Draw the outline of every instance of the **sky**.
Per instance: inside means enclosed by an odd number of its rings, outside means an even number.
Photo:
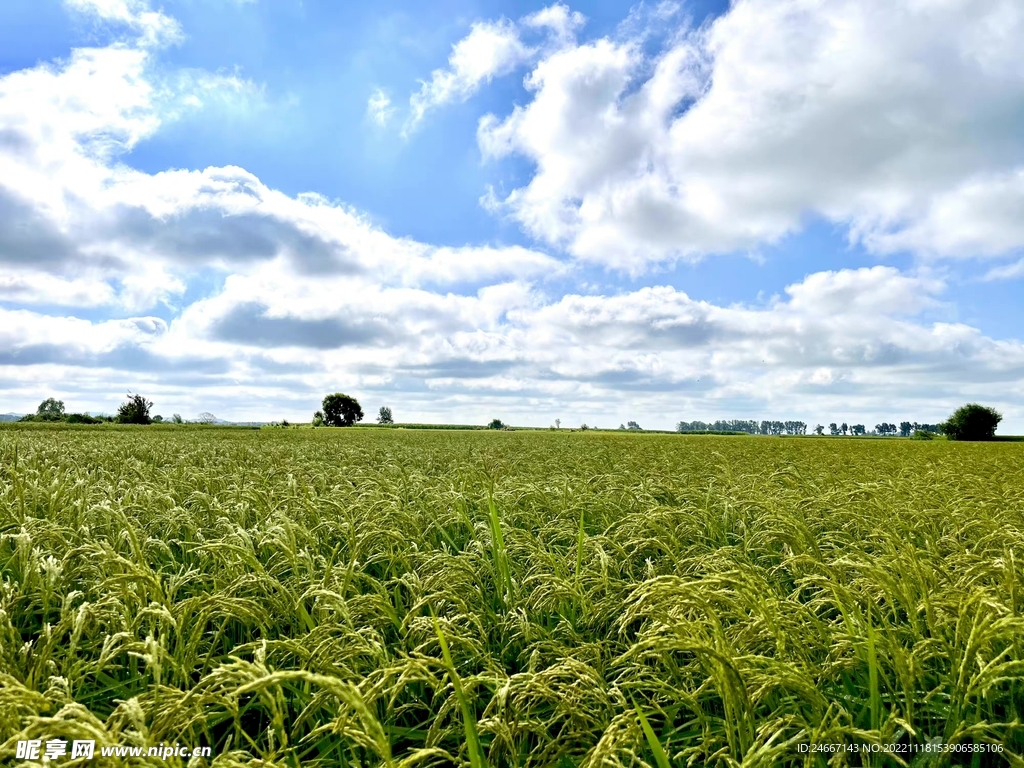
[[[0,6],[0,412],[31,413],[45,396],[63,399],[68,410],[113,413],[128,392],[144,394],[160,415],[212,413],[225,420],[309,420],[325,394],[338,391],[358,397],[370,421],[386,405],[399,422],[550,424],[671,429],[679,420],[765,419],[860,423],[939,422],[964,402],[980,402],[1004,413],[1000,434],[1024,434],[1024,62],[1024,5],[1017,0],[769,0],[557,3],[456,0],[349,3],[321,0],[5,0]]]

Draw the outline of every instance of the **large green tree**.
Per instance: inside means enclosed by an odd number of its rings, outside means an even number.
[[[62,420],[65,416],[65,405],[63,401],[57,400],[51,397],[41,402],[37,409],[37,418],[44,420],[51,421]]]
[[[341,427],[350,426],[362,420],[364,415],[359,402],[354,398],[344,393],[334,393],[326,396],[322,402],[322,410],[323,422],[328,426],[334,426]]]
[[[993,409],[973,403],[969,403],[956,410],[942,426],[944,434],[951,440],[976,441],[990,440],[994,439],[997,426],[1002,419],[1002,415]]]
[[[133,395],[129,392],[127,395],[127,401],[121,404],[118,410],[117,420],[119,423],[132,424],[150,424],[152,420],[150,417],[150,410],[153,406],[153,402],[145,399],[144,397],[138,394]]]

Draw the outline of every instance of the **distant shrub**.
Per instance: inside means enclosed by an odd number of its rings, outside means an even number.
[[[102,423],[102,419],[96,418],[86,414],[73,413],[66,416],[65,421],[70,424],[97,424]]]
[[[935,439],[934,433],[924,430],[917,430],[911,435],[910,439],[917,440],[931,440]]]
[[[949,439],[960,441],[985,441],[994,439],[997,426],[1002,419],[1002,415],[991,408],[972,403],[963,406],[955,411],[943,425],[943,430]]]
[[[147,425],[151,423],[150,410],[153,405],[152,401],[148,401],[142,396],[138,394],[133,395],[129,392],[127,395],[127,401],[121,404],[118,410],[117,422],[124,424],[143,424]]]

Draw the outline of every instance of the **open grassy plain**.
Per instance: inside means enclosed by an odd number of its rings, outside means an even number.
[[[388,430],[259,430],[106,427],[43,429],[0,428],[0,762],[13,763],[17,738],[93,738],[104,744],[210,744],[218,765],[554,766],[1024,764],[1024,445],[904,441],[526,432],[439,432]],[[893,754],[800,751],[814,745],[897,745]],[[921,753],[927,743],[1003,751]]]

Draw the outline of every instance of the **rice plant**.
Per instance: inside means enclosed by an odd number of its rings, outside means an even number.
[[[0,428],[0,762],[14,765],[18,739],[89,738],[103,745],[174,743],[212,746],[215,766],[625,766],[1024,765],[1024,445],[549,432],[23,427]],[[927,744],[961,745],[960,752],[922,753]],[[860,751],[820,752],[807,747],[832,743]],[[147,764],[145,758],[109,758],[109,764]]]

